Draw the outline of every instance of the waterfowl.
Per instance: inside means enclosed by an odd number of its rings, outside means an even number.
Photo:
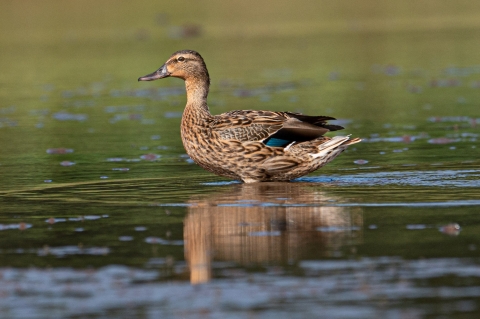
[[[181,121],[181,138],[186,151],[193,161],[203,168],[215,174],[249,183],[271,181],[289,181],[314,171],[331,161],[350,145],[360,142],[359,138],[352,139],[348,136],[326,137],[325,133],[342,129],[343,127],[326,123],[335,118],[327,116],[307,116],[299,113],[251,110],[237,110],[218,115],[211,115],[207,103],[210,82],[210,78],[205,62],[198,52],[191,50],[182,50],[174,53],[159,69],[152,73],[139,78],[138,81],[150,81],[170,77],[176,77],[185,80],[187,101]]]

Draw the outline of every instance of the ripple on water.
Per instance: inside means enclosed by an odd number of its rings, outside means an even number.
[[[447,207],[480,205],[480,201],[474,190],[480,186],[480,169],[467,169],[409,170],[405,170],[389,171],[380,171],[373,169],[366,171],[342,171],[335,175],[303,177],[295,180],[291,183],[279,183],[296,189],[305,187],[333,194],[343,194],[335,200],[320,197],[307,203],[284,200],[280,198],[290,198],[289,194],[280,194],[257,201],[246,201],[242,198],[228,199],[218,202],[218,206],[254,207],[258,206],[267,207],[274,206],[281,207],[325,206],[380,206],[430,207],[442,206]],[[188,197],[214,192],[216,187],[226,194],[253,186],[235,181],[221,181],[209,182],[202,178],[189,181],[188,186],[183,180],[149,179],[108,180],[104,175],[103,180],[85,183],[49,185],[42,188],[35,188],[18,192],[9,192],[6,196],[20,200],[43,200],[47,198],[56,201],[67,201],[71,199],[116,204],[136,204],[144,206],[171,207],[192,207],[196,205],[195,200],[184,200]],[[61,218],[52,217],[51,223],[62,222]],[[266,187],[274,187],[277,183],[261,183]],[[412,196],[412,192],[422,191],[422,196]],[[398,187],[383,187],[397,184]],[[84,190],[88,186],[88,193]]]
[[[50,148],[45,151],[49,154],[64,154],[73,153],[74,151],[73,149],[65,148]]]
[[[161,156],[161,155],[150,153],[148,154],[146,154],[139,157],[142,159],[148,161],[154,161],[160,158]]]
[[[36,251],[38,256],[50,256],[48,255],[54,256],[60,258],[73,255],[91,255],[102,256],[110,254],[110,248],[106,247],[91,247],[75,246],[71,246],[64,246],[52,247],[46,246]]]
[[[321,227],[317,227],[316,230],[322,232],[342,232],[353,231],[357,231],[361,230],[361,228],[357,226],[346,227],[338,226],[325,226]]]
[[[67,268],[27,269],[2,268],[0,279],[0,315],[8,314],[8,318],[44,318],[55,317],[61,312],[62,317],[93,316],[106,313],[112,309],[136,309],[140,306],[144,313],[155,313],[157,317],[167,317],[181,309],[187,318],[197,318],[198,314],[208,312],[210,316],[217,318],[229,318],[243,312],[255,312],[259,317],[298,318],[310,318],[314,314],[322,313],[327,318],[395,318],[418,312],[424,316],[437,314],[438,305],[445,311],[454,309],[465,312],[478,311],[480,268],[477,261],[464,258],[447,258],[407,260],[397,257],[382,257],[346,260],[300,261],[299,266],[304,273],[304,277],[296,278],[272,270],[267,273],[249,274],[246,284],[244,271],[237,270],[237,278],[231,274],[236,271],[223,265],[218,271],[227,275],[227,279],[220,278],[196,289],[186,282],[172,281],[167,284],[158,281],[164,272],[154,269],[139,269],[116,265],[93,269],[82,270]],[[378,309],[378,296],[395,302],[389,304],[387,308]],[[170,263],[167,259],[150,260],[153,267],[162,267]],[[452,282],[464,283],[466,277],[470,280],[469,286],[448,284]],[[425,284],[425,280],[439,283],[434,286]],[[201,293],[194,292],[201,288]]]
[[[480,187],[480,170],[476,169],[469,169],[467,170],[429,170],[407,171],[389,171],[365,173],[361,173],[349,175],[337,175],[332,179],[336,184],[349,185],[365,185],[369,186],[392,185],[418,186],[439,187]],[[307,182],[322,183],[326,179],[320,176],[318,177],[308,177],[300,178],[294,181],[301,182]]]
[[[157,237],[147,237],[145,240],[145,242],[151,244],[170,245],[179,246],[184,245],[184,241],[182,240],[167,240]]]
[[[46,223],[52,224],[66,222],[68,221],[73,222],[79,222],[97,220],[103,218],[108,218],[108,215],[101,215],[103,216],[97,215],[86,215],[84,216],[73,217],[65,218],[57,218],[51,217],[45,220]]]
[[[59,165],[66,167],[75,165],[77,163],[70,161],[63,161],[59,163],[61,164]]]
[[[18,230],[24,230],[32,227],[32,225],[30,224],[25,223],[21,222],[22,223],[8,224],[0,224],[0,231],[7,230],[17,229]]]
[[[279,231],[260,231],[256,232],[252,232],[248,233],[248,236],[257,237],[263,237],[280,236],[281,234],[281,232]]]
[[[450,201],[426,202],[402,202],[380,203],[360,203],[356,202],[348,203],[343,203],[332,206],[349,207],[447,207],[470,206],[480,206],[480,200],[452,200]]]

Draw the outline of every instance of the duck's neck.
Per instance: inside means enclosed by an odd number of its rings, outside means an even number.
[[[186,107],[185,112],[195,116],[199,119],[209,118],[211,115],[207,103],[207,98],[209,90],[209,79],[204,80],[192,79],[194,80],[189,79],[185,80],[187,98],[187,103]]]

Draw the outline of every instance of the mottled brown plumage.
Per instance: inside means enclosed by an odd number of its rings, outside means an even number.
[[[210,79],[204,60],[197,52],[190,50],[182,50],[175,53],[156,71],[137,80],[142,81],[150,81],[171,76],[183,79],[186,85],[187,103],[182,117],[181,128],[182,140],[187,153],[196,163],[205,169],[218,175],[241,180],[247,183],[266,181],[288,181],[307,174],[327,164],[352,144],[360,142],[359,138],[351,139],[347,136],[325,137],[326,132],[344,129],[340,126],[328,124],[327,121],[335,118],[324,116],[310,116],[297,113],[248,110],[237,110],[214,116],[209,112],[207,101]]]

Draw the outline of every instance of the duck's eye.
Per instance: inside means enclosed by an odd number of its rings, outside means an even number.
[[[182,62],[186,60],[185,59],[182,55],[181,57],[177,58],[177,62],[178,61]]]

